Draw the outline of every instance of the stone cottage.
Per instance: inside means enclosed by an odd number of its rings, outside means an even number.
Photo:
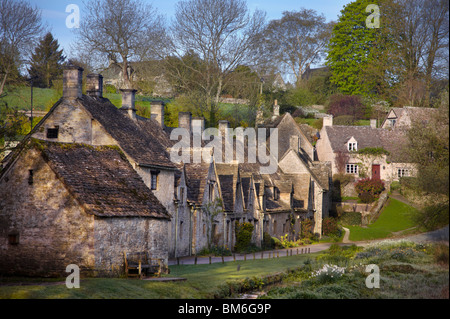
[[[320,137],[316,144],[317,154],[320,162],[326,161],[331,163],[333,175],[339,173],[353,175],[356,179],[369,177],[384,180],[388,185],[394,181],[398,181],[401,177],[414,175],[414,165],[408,157],[408,141],[404,130],[390,130],[376,127],[375,120],[371,120],[371,126],[339,126],[333,125],[333,116],[324,117],[323,127],[320,133]]]
[[[169,159],[166,149],[170,145],[156,120],[141,118],[135,114],[133,90],[123,90],[122,108],[118,109],[102,96],[102,77],[98,75],[88,75],[87,95],[81,95],[82,68],[69,66],[64,69],[63,96],[26,138],[19,148],[7,157],[0,178],[0,235],[0,269],[1,273],[42,274],[62,274],[68,264],[77,264],[88,274],[114,274],[123,270],[123,251],[147,251],[153,257],[163,259],[166,271],[169,251],[167,237],[170,225],[169,211],[173,210],[173,195],[176,167]]]

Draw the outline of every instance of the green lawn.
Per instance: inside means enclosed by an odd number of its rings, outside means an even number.
[[[379,217],[376,221],[365,228],[358,226],[346,226],[350,231],[350,235],[349,239],[352,241],[359,241],[377,239],[392,237],[394,232],[398,232],[415,226],[415,225],[412,219],[412,215],[416,209],[397,200],[390,198],[388,204],[383,209]]]
[[[272,259],[241,261],[200,265],[182,265],[170,267],[171,272],[169,277],[180,277],[188,279],[183,282],[152,282],[144,280],[115,278],[93,278],[81,280],[80,289],[67,289],[65,284],[53,285],[34,285],[0,286],[0,299],[23,298],[53,299],[60,298],[82,298],[99,299],[106,298],[110,299],[119,298],[123,299],[132,298],[151,298],[189,299],[210,298],[220,291],[220,287],[228,281],[236,281],[252,277],[269,275],[302,266],[305,260],[317,257],[319,253],[313,253]],[[64,282],[65,278],[60,280]]]
[[[31,91],[30,87],[19,87],[12,90],[8,91],[6,96],[2,98],[2,101],[7,103],[10,107],[16,107],[20,109],[30,110],[30,103]],[[45,111],[48,106],[54,102],[55,102],[59,99],[56,95],[56,90],[52,89],[33,88],[33,108],[36,110]]]

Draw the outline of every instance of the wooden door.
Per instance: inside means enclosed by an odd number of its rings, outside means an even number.
[[[379,179],[377,180],[381,179],[380,170],[380,165],[372,165],[372,178],[375,179]]]

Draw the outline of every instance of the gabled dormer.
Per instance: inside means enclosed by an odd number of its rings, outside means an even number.
[[[358,151],[358,143],[356,139],[353,136],[347,141],[346,146],[347,151],[351,152],[355,152]]]

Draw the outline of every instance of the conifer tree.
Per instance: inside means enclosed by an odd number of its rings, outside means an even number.
[[[31,65],[28,71],[31,78],[35,77],[33,82],[36,87],[49,88],[52,86],[52,81],[62,74],[62,64],[66,58],[63,54],[63,50],[59,50],[59,44],[57,40],[53,38],[53,36],[49,31],[40,41],[33,54],[32,53]]]

